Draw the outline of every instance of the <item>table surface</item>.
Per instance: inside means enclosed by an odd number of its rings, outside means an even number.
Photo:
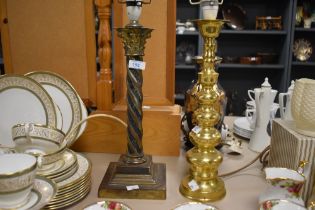
[[[167,200],[149,200],[127,199],[116,199],[98,198],[98,188],[110,162],[118,162],[119,154],[89,153],[84,153],[92,161],[92,187],[90,192],[85,199],[68,209],[81,209],[93,203],[104,200],[111,200],[123,202],[129,206],[134,210],[146,210],[150,207],[150,210],[169,210],[181,203],[191,202],[190,200],[182,196],[179,191],[179,187],[181,180],[188,172],[189,165],[186,160],[183,149],[179,157],[163,156],[153,156],[153,163],[166,163],[167,196]],[[226,195],[222,200],[211,203],[213,205],[217,207],[221,210],[249,210],[258,209],[258,197],[267,187],[261,168],[263,167],[257,160],[255,163],[242,171],[230,176],[223,178],[226,189]],[[244,141],[242,145],[243,151],[242,155],[235,156],[227,154],[224,154],[224,159],[219,169],[219,174],[229,172],[237,169],[248,163],[255,158],[258,154],[247,149],[247,141]],[[228,124],[232,124],[234,118],[228,118]]]

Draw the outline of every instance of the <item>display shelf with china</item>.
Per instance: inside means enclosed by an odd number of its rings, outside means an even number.
[[[177,18],[176,27],[176,55],[175,78],[175,103],[179,104],[183,106],[185,98],[184,96],[186,91],[191,86],[191,82],[197,78],[197,67],[193,59],[194,56],[200,53],[200,40],[201,38],[199,34],[196,29],[196,27],[192,21],[199,18],[199,7],[191,7],[188,0],[176,0],[177,5],[176,20]]]
[[[246,0],[233,1],[227,0],[223,3],[218,18],[231,20],[222,31],[218,41],[218,56],[222,57],[223,61],[219,66],[220,77],[219,82],[229,97],[229,100],[232,104],[227,114],[240,115],[244,115],[245,105],[247,98],[247,90],[259,86],[266,76],[270,79],[271,85],[276,89],[283,91],[287,88],[287,79],[288,60],[290,41],[290,35],[292,11],[293,5],[292,1],[279,0],[281,1],[261,0],[254,1]],[[263,17],[268,21],[276,16],[278,20],[276,27],[263,30],[257,26],[257,21],[256,17]],[[181,70],[181,74],[187,74],[187,76],[180,75],[176,79],[176,88],[181,87],[185,89],[189,83],[197,77],[189,77],[190,72]],[[177,0],[177,14],[184,15],[189,12],[187,8],[183,8],[180,4],[188,3]],[[198,53],[201,54],[202,39],[198,38]],[[186,79],[184,88],[182,82],[178,79]],[[202,18],[200,11],[198,18]],[[191,8],[192,11],[197,8]],[[197,73],[197,65],[195,71]]]
[[[294,15],[292,19],[292,27],[291,31],[292,37],[290,45],[291,45],[289,61],[289,65],[288,76],[291,80],[295,80],[303,77],[315,79],[315,72],[312,71],[315,65],[315,54],[314,50],[315,42],[315,30],[314,23],[309,25],[310,26],[305,25],[305,19],[308,15],[306,10],[311,10],[314,14],[315,7],[313,6],[307,9],[305,6],[306,0],[294,0],[293,13]]]

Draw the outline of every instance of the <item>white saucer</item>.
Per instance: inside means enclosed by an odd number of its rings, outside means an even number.
[[[178,205],[178,206],[171,210],[219,210],[219,209],[209,204],[202,203],[196,202],[189,202],[187,203]]]
[[[65,173],[68,169],[69,172],[73,167],[72,167],[77,161],[76,154],[72,151],[70,149],[66,149],[64,153],[62,154],[63,156],[61,160],[59,160],[52,164],[53,167],[49,168],[46,170],[38,170],[37,173],[39,175],[46,176],[44,177],[50,178],[54,178],[60,175]]]
[[[286,200],[270,200],[272,201],[268,201],[265,203],[261,204],[259,210],[264,210],[268,209],[275,210],[305,210],[307,209],[302,206],[297,205]]]
[[[30,197],[26,204],[18,208],[14,208],[17,210],[30,210],[28,209],[37,210],[42,209],[44,206],[48,204],[51,199],[55,196],[57,190],[56,185],[55,183],[45,177],[37,176],[35,179],[33,188],[31,192]]]
[[[266,201],[273,200],[286,200],[293,203],[298,205],[300,206],[304,206],[304,202],[302,198],[301,197],[297,197],[291,196],[285,193],[281,190],[274,190],[273,187],[269,187],[268,189],[259,196],[259,204],[261,204]]]
[[[239,117],[241,118],[237,118],[234,122],[233,126],[238,128],[244,130],[244,131],[253,132],[253,129],[250,128],[250,125],[246,117]]]

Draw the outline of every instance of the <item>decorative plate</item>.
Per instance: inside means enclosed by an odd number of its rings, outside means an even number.
[[[11,130],[12,126],[17,124],[24,123],[33,123],[42,124],[54,127],[57,127],[56,107],[52,99],[42,86],[34,80],[30,78],[24,76],[12,75],[4,75],[0,77],[0,145],[10,146],[14,146],[11,134]]]
[[[50,95],[54,101],[58,106],[61,112],[63,119],[63,129],[62,129],[65,134],[68,134],[71,129],[81,121],[82,117],[82,110],[81,105],[80,98],[78,94],[71,84],[67,81],[61,76],[55,73],[44,71],[35,71],[37,72],[32,72],[25,75],[39,82]],[[76,138],[79,131],[73,133],[73,137],[68,140],[72,141]]]
[[[226,23],[231,29],[241,30],[244,29],[245,22],[246,18],[246,12],[240,5],[236,4],[229,4],[227,5],[223,5],[222,12],[223,18],[230,21]]]
[[[131,208],[124,204],[116,201],[100,201],[102,202],[98,202],[95,204],[90,205],[84,208],[84,210],[119,210],[131,210]]]
[[[308,40],[304,39],[296,39],[293,46],[293,52],[296,59],[300,61],[307,61],[310,57],[312,55],[312,51],[313,51],[311,43]]]

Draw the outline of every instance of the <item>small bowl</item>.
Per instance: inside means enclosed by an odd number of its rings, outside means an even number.
[[[37,167],[37,161],[35,157],[31,155],[27,154],[4,154],[0,156],[0,209],[14,209],[20,206],[25,204],[28,200],[34,181],[36,173]]]
[[[15,150],[20,153],[26,153],[31,154],[37,157],[41,155],[41,164],[43,165],[50,164],[59,160],[62,156],[62,154],[66,148],[64,142],[65,134],[60,130],[48,126],[36,124],[30,124],[20,124],[13,126],[12,131],[12,136],[15,143]]]

